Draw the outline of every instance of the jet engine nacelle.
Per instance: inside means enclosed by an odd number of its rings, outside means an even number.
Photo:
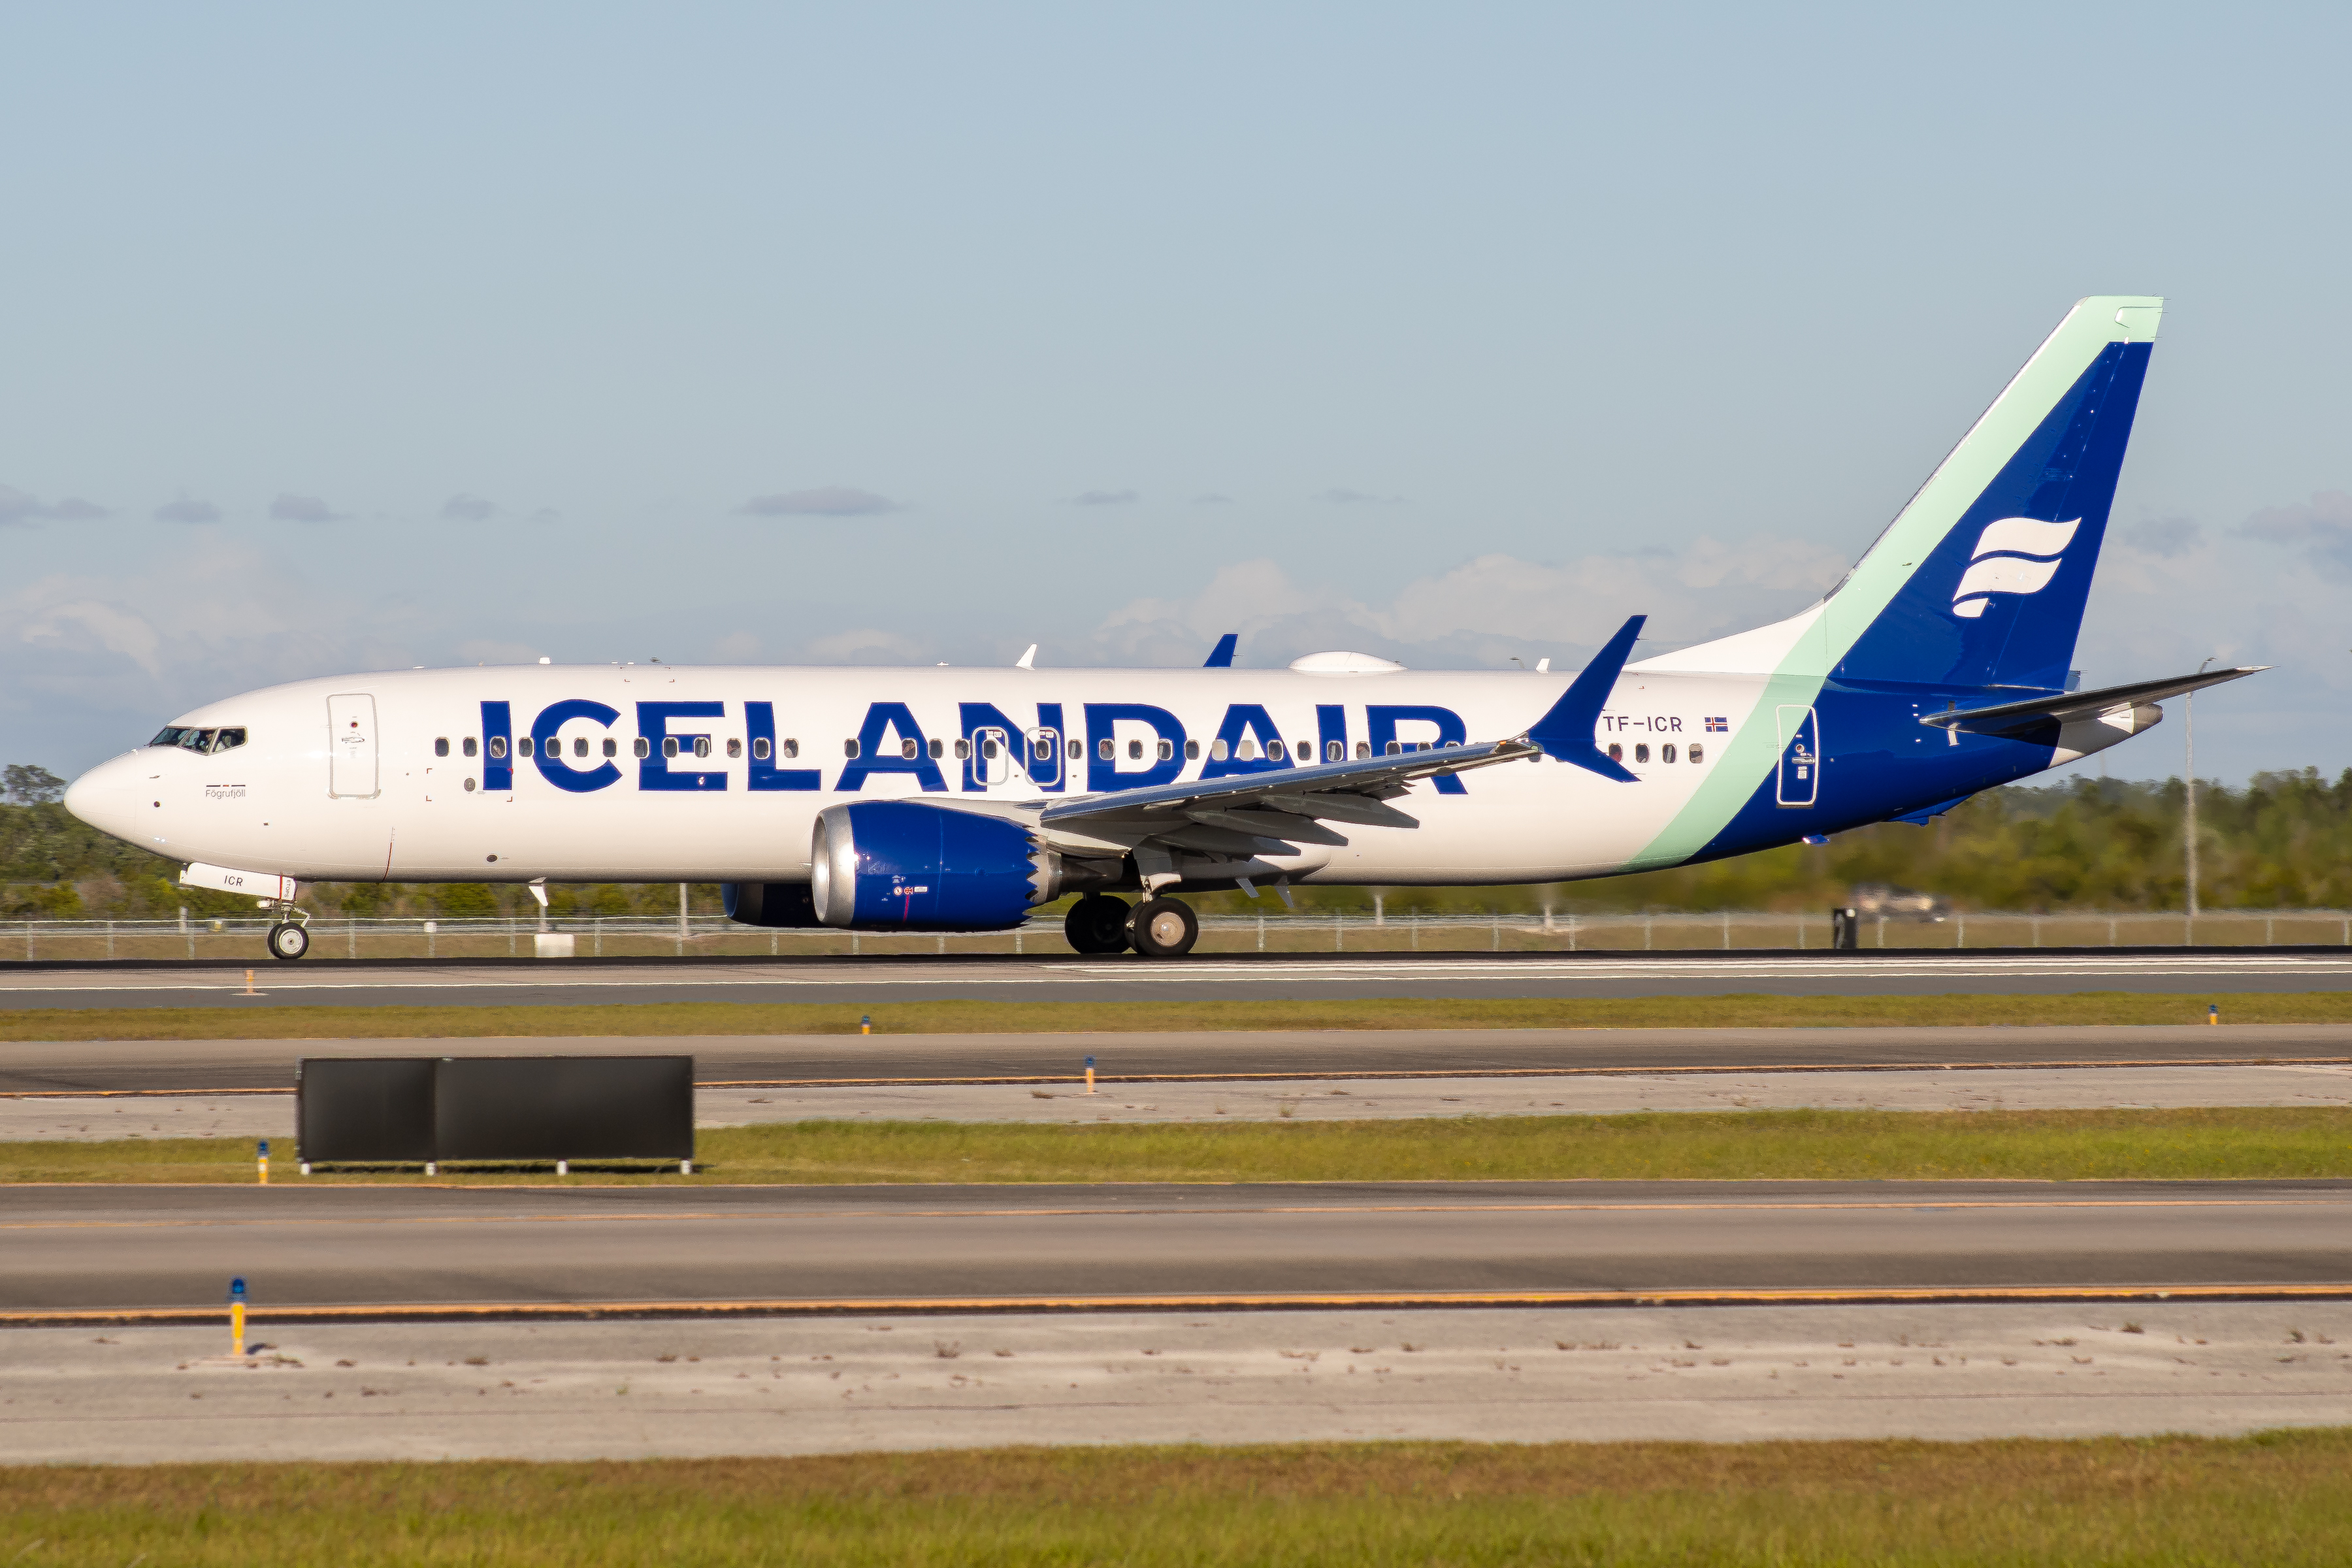
[[[1033,905],[1058,896],[1057,857],[1038,845],[1025,826],[1002,818],[915,802],[877,801],[833,805],[819,814],[813,835],[811,890],[815,916],[827,926],[864,929],[971,931],[1003,929],[1021,923]]]

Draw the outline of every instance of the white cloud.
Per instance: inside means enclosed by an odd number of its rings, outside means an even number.
[[[152,515],[156,521],[193,523],[209,523],[220,521],[223,515],[219,508],[206,500],[184,496],[155,509]]]
[[[1444,574],[1406,584],[1386,605],[1370,605],[1328,591],[1300,589],[1276,563],[1261,559],[1222,568],[1201,592],[1188,599],[1136,599],[1107,617],[1092,639],[1104,654],[1124,662],[1180,663],[1228,629],[1243,632],[1243,662],[1265,666],[1323,648],[1353,647],[1428,666],[1495,667],[1525,653],[1566,654],[1596,647],[1628,614],[1652,616],[1644,653],[1726,634],[1800,609],[1837,580],[1847,565],[1844,556],[1805,541],[1759,540],[1736,547],[1702,538],[1682,551],[1589,555],[1552,565],[1497,554],[1477,557]]]
[[[494,501],[468,493],[461,492],[450,497],[443,505],[440,515],[444,520],[474,522],[486,521],[496,516],[499,510]]]
[[[738,514],[756,516],[812,516],[842,517],[877,515],[901,510],[899,504],[879,494],[854,488],[835,486],[753,497],[736,509]]]
[[[913,664],[926,662],[924,646],[900,634],[878,628],[857,628],[814,638],[804,646],[803,659],[817,664]]]
[[[2352,493],[2335,490],[2314,493],[2305,502],[2262,509],[2248,519],[2242,531],[2247,536],[2274,543],[2301,545],[2305,558],[2318,570],[2340,581],[2352,578]]]

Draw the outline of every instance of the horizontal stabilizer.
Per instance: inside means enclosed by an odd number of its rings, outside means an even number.
[[[1951,710],[1920,716],[1920,724],[1972,733],[2006,736],[2021,733],[2043,725],[2091,719],[2121,709],[2188,693],[2260,672],[2272,667],[2233,667],[2198,674],[2096,689],[2067,692],[1990,706]]]

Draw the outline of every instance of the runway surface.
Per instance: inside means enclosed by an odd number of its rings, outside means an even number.
[[[963,995],[1010,1001],[1405,997],[1618,997],[1735,994],[2053,994],[2101,990],[2204,994],[2244,991],[2341,990],[2352,986],[2352,952],[2343,949],[1988,950],[1832,953],[1213,955],[1166,963],[1137,959],[944,957],[458,962],[315,960],[254,966],[259,997],[244,996],[244,965],[133,962],[0,965],[0,1007],[277,1006],[290,1005],[522,1005],[701,1001],[876,1004]]]
[[[1951,1291],[2275,1286],[2352,1289],[2352,1183],[1474,1183],[860,1187],[0,1187],[0,1310],[188,1310],[220,1302],[231,1275],[247,1279],[258,1308],[610,1303],[860,1304],[866,1311],[924,1306],[1302,1300],[1465,1303],[1554,1294]]]
[[[276,1323],[260,1313],[252,1337],[272,1348],[231,1363],[222,1326],[19,1329],[0,1334],[0,1463],[475,1458],[580,1459],[907,1450],[1010,1444],[1237,1443],[1412,1439],[1494,1442],[2213,1434],[2344,1423],[2352,1403],[2352,1303],[2299,1302],[1780,1307],[959,1315],[595,1322]]]
[[[640,1036],[139,1041],[0,1042],[0,1094],[284,1089],[293,1085],[299,1058],[328,1056],[685,1054],[694,1058],[703,1085],[1013,1082],[1066,1083],[1080,1077],[1091,1056],[1103,1080],[1357,1078],[1392,1075],[1449,1076],[2029,1066],[2352,1061],[2352,1025],[2178,1026],[1735,1029],[1448,1029],[838,1036]]]

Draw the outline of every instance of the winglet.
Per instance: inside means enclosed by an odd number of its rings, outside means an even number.
[[[1033,643],[1016,662],[1015,668],[1026,670],[1034,668],[1034,662],[1039,645]]]
[[[1617,782],[1636,782],[1636,775],[1601,752],[1593,740],[1599,718],[1647,617],[1640,615],[1631,616],[1586,667],[1555,705],[1527,731],[1527,738],[1556,760],[1582,767]]]
[[[1230,632],[1223,635],[1207,658],[1202,668],[1232,668],[1237,648],[1237,634]]]

